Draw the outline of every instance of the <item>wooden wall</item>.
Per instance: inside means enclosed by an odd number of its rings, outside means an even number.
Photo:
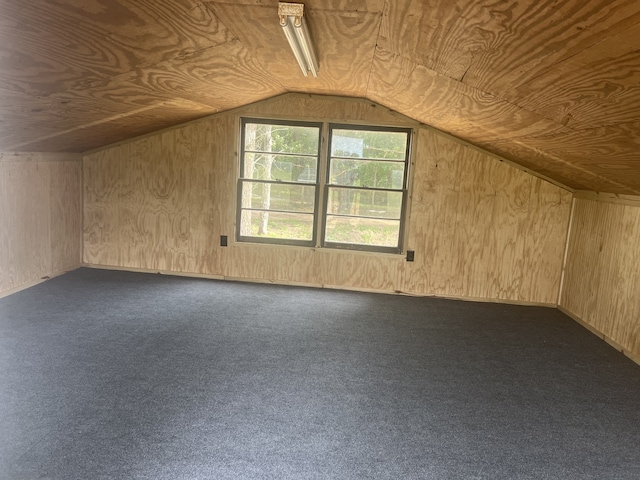
[[[81,156],[71,154],[50,154],[0,153],[0,295],[40,281],[44,277],[51,276],[78,267],[81,262],[82,238],[82,223]]]
[[[291,94],[191,123],[86,155],[84,159],[84,261],[88,264],[201,274],[231,278],[393,292],[551,304],[557,303],[571,199],[571,193],[452,138],[411,121],[373,103],[364,100]],[[407,263],[403,256],[320,249],[234,243],[239,119],[241,115],[283,117],[412,125],[416,130],[412,199],[410,205],[408,248],[416,251],[415,262]],[[219,235],[229,235],[230,246],[219,247]]]
[[[564,285],[560,306],[564,311],[594,330],[637,361],[640,360],[640,197],[634,205],[608,203],[582,198],[576,198],[571,228]]]

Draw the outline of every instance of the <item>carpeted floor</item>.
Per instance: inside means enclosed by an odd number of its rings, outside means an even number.
[[[512,479],[640,479],[640,367],[556,310],[550,309],[183,278],[126,272],[80,269],[0,300],[0,478],[7,479]]]

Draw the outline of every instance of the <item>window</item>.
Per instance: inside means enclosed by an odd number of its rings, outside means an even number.
[[[238,239],[262,242],[314,246],[316,241],[316,207],[318,198],[318,172],[319,168],[321,124],[282,122],[244,119],[242,123],[242,138],[241,173],[238,188],[239,201]]]
[[[245,241],[342,248],[397,253],[402,251],[403,230],[407,195],[407,179],[411,134],[411,129],[400,128],[242,119],[240,177],[238,183],[238,202],[237,237],[239,241]],[[329,139],[325,154],[321,156],[321,139],[325,131]]]
[[[352,248],[394,252],[401,252],[402,232],[409,147],[410,130],[353,126],[329,125],[330,151],[327,168],[323,245],[329,247]]]

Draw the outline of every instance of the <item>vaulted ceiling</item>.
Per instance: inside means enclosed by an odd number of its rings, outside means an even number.
[[[278,24],[277,0],[208,1],[200,0],[0,0],[0,151],[82,152],[189,120],[287,92],[301,92],[364,97],[514,161],[571,188],[625,194],[640,194],[640,1],[627,0],[304,0],[307,19],[320,61],[319,78],[303,77]]]

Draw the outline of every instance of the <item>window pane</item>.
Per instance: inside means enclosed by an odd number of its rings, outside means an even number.
[[[263,212],[247,210],[243,210],[241,213],[240,235],[264,238],[311,241],[313,236],[313,214],[286,213],[276,212]]]
[[[248,208],[270,210],[282,210],[294,212],[298,212],[313,213],[315,201],[315,186],[299,185],[290,185],[274,183],[268,183],[245,181],[242,184],[242,208]]]
[[[282,153],[305,154],[317,155],[319,151],[319,129],[315,127],[296,126],[263,124],[259,123],[245,123],[245,151],[274,152]]]
[[[378,159],[384,159],[405,160],[407,143],[407,132],[391,132],[341,129],[332,129],[331,152],[331,156]]]
[[[402,192],[391,192],[368,190],[360,190],[344,188],[334,188],[330,187],[327,205],[327,214],[349,215],[367,217],[377,217],[395,219],[400,219],[402,208]]]
[[[315,183],[317,174],[317,157],[303,157],[287,155],[266,154],[258,153],[246,153],[244,160],[244,178],[255,179],[289,181]]]
[[[398,247],[400,220],[383,220],[363,218],[336,217],[328,215],[327,219],[325,233],[325,240],[328,242],[387,247]]]
[[[378,188],[402,189],[404,177],[404,163],[376,161],[337,159],[332,158],[330,169],[330,183],[339,185],[358,186]]]

